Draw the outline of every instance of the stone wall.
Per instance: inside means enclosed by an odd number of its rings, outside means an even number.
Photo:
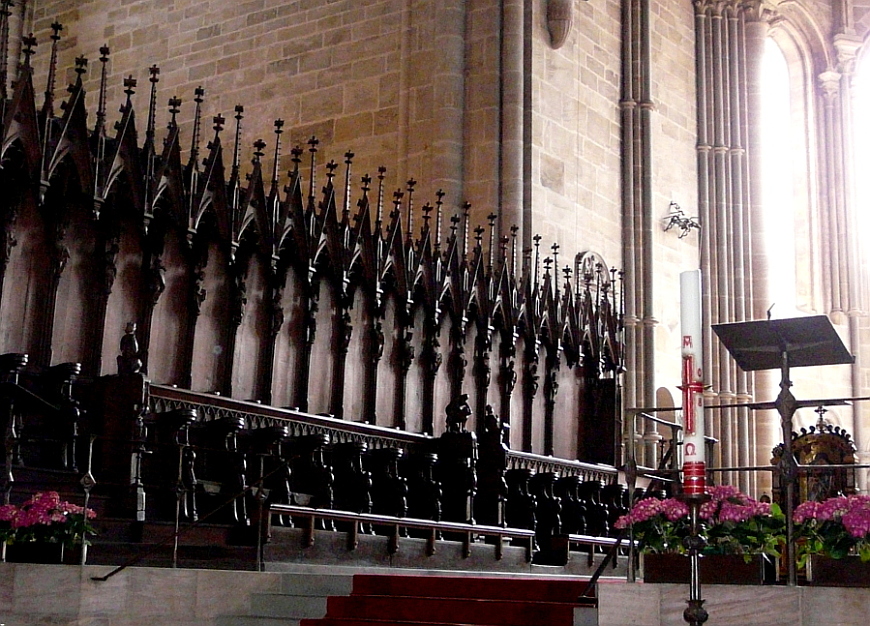
[[[545,3],[533,3],[532,108],[532,221],[535,233],[540,233],[543,252],[548,255],[553,242],[561,243],[563,252],[594,250],[609,264],[623,267],[622,237],[620,105],[621,91],[621,3],[615,0],[588,2],[577,0],[574,5],[574,26],[565,44],[554,51],[546,28]],[[678,316],[676,306],[679,272],[698,267],[698,232],[680,240],[676,232],[663,232],[661,226],[673,200],[689,215],[697,215],[694,29],[694,14],[685,3],[664,0],[651,2],[651,49],[653,209],[656,270],[653,287],[656,294],[656,318],[663,323],[656,329],[656,346],[660,346],[656,375],[658,385],[678,385],[680,369]]]
[[[116,626],[131,626],[157,623],[193,626],[210,626],[216,624],[221,616],[230,624],[234,616],[247,616],[251,593],[275,593],[281,589],[281,574],[264,572],[243,574],[231,571],[152,568],[130,568],[104,582],[92,580],[91,576],[102,576],[111,571],[111,567],[14,564],[2,563],[0,567],[0,620],[9,625],[26,626],[49,623],[60,624],[94,623]]]
[[[391,191],[412,177],[422,182],[418,188],[420,202],[435,201],[434,191],[443,187],[451,211],[467,200],[474,204],[475,222],[483,223],[496,202],[498,95],[498,4],[492,1],[433,3],[416,0],[342,0],[338,2],[258,0],[249,1],[134,0],[120,4],[104,0],[79,3],[59,0],[38,2],[32,13],[32,28],[41,45],[35,61],[37,76],[45,76],[52,21],[62,22],[59,66],[72,67],[73,59],[80,54],[90,59],[86,87],[93,102],[100,84],[100,46],[109,45],[107,102],[110,117],[123,97],[122,79],[130,74],[139,81],[137,98],[143,111],[148,100],[148,67],[160,66],[158,89],[158,129],[169,119],[165,103],[175,94],[183,99],[180,119],[183,131],[192,121],[194,89],[204,87],[204,119],[219,113],[230,119],[237,104],[244,104],[243,139],[244,154],[257,137],[273,143],[273,120],[284,119],[285,147],[317,135],[328,157],[340,160],[348,149],[356,154],[356,172],[377,175],[377,168],[385,165],[387,188]],[[57,93],[74,77],[71,70],[59,78]],[[279,167],[283,173],[291,167],[287,148]]]
[[[855,588],[797,587],[728,585],[708,585],[703,588],[702,597],[706,600],[704,607],[709,613],[709,623],[724,626],[815,626],[821,624],[836,624],[844,626],[859,626],[864,623],[860,608],[868,602],[868,589]],[[680,626],[686,623],[683,618],[688,590],[688,585],[664,584],[604,584],[598,586],[599,608],[598,626],[622,626],[628,624],[640,626]]]

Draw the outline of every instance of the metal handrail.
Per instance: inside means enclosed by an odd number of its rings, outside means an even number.
[[[398,549],[399,529],[412,529],[429,531],[427,538],[427,554],[433,554],[438,533],[455,533],[463,535],[463,557],[469,556],[472,540],[475,535],[496,537],[496,558],[501,560],[503,552],[501,538],[524,539],[528,541],[526,549],[526,560],[531,562],[536,534],[534,530],[456,522],[430,520],[408,517],[399,517],[377,514],[352,512],[277,503],[269,505],[267,532],[267,537],[272,535],[272,515],[303,517],[308,519],[304,539],[308,548],[314,545],[314,522],[318,519],[352,523],[348,536],[348,546],[351,550],[357,546],[360,526],[367,525],[387,526],[393,529],[390,539],[390,547],[391,553]],[[566,539],[571,543],[597,547],[611,547],[620,543],[617,539],[610,537],[601,537],[578,534],[566,534]]]

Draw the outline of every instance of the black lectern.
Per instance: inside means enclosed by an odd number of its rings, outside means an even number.
[[[845,347],[827,316],[806,317],[712,325],[712,329],[744,371],[755,371],[777,369],[781,370],[780,392],[773,406],[777,409],[781,419],[784,449],[779,468],[786,488],[787,553],[788,563],[788,585],[796,585],[795,545],[793,539],[794,522],[792,518],[794,486],[797,476],[797,463],[793,454],[791,435],[793,429],[792,420],[795,411],[803,406],[815,406],[819,402],[805,403],[796,400],[790,391],[791,383],[789,373],[790,367],[818,366],[854,363],[854,358]]]

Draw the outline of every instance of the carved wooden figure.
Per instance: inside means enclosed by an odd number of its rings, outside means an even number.
[[[408,481],[408,516],[420,519],[441,520],[442,489],[435,477],[435,470],[438,460],[437,453],[420,453],[410,456],[406,461],[404,474]]]
[[[73,395],[73,383],[81,371],[81,363],[63,363],[49,369],[46,376],[47,397],[48,401],[56,401],[59,408],[58,414],[59,422],[56,426],[61,431],[61,450],[60,467],[74,472],[78,470],[78,458],[80,433],[82,414],[80,403]]]
[[[448,430],[440,436],[438,447],[438,476],[442,489],[442,515],[445,520],[471,523],[475,522],[474,500],[477,489],[477,476],[476,469],[478,457],[478,448],[475,433],[467,431],[465,425],[471,410],[467,402],[467,395],[461,394],[447,408]]]
[[[194,459],[185,451],[190,448],[189,429],[196,421],[196,412],[188,409],[179,409],[149,416],[146,421],[149,431],[148,443],[149,451],[143,473],[143,480],[149,499],[148,517],[153,520],[174,521],[178,513],[182,518],[192,522],[196,517],[195,496],[193,492],[195,488],[195,477],[192,463]]]
[[[537,525],[536,518],[536,511],[537,505],[536,496],[532,493],[530,482],[533,475],[532,469],[524,468],[516,468],[506,471],[506,479],[508,486],[508,490],[506,506],[506,522],[509,527],[535,530]]]
[[[503,440],[504,434],[499,418],[494,414],[491,406],[487,405],[484,419],[485,429],[480,438],[478,473],[478,491],[475,503],[476,518],[479,523],[496,526],[505,526],[505,504],[508,493],[508,487],[505,479],[508,449]]]
[[[332,451],[334,482],[334,499],[336,508],[357,513],[371,513],[373,509],[373,480],[371,472],[364,467],[363,459],[369,449],[365,443],[353,441],[334,445]],[[371,532],[370,526],[358,530],[366,533]]]
[[[536,521],[536,537],[538,544],[542,551],[547,552],[551,549],[552,538],[562,532],[561,516],[562,512],[562,502],[555,492],[556,473],[550,472],[539,472],[533,476],[530,482],[530,488],[536,499],[535,517]]]
[[[580,480],[578,476],[560,476],[556,481],[555,492],[562,502],[562,531],[567,534],[586,534],[586,507],[579,494]]]
[[[296,461],[293,470],[293,480],[292,484],[294,493],[300,493],[305,495],[309,504],[317,508],[334,508],[334,474],[325,457],[326,448],[331,443],[328,434],[306,436],[296,439],[293,443],[294,454]],[[335,525],[330,521],[323,519],[320,523],[322,528],[333,530]]]
[[[408,493],[407,479],[399,473],[399,463],[405,453],[399,448],[383,448],[369,451],[369,457],[372,469],[372,512],[397,517],[406,517],[408,509],[407,499]]]

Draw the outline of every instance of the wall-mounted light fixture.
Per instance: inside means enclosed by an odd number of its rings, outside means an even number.
[[[676,227],[680,232],[677,238],[684,238],[694,229],[700,230],[701,225],[697,217],[690,217],[685,214],[677,202],[671,201],[669,205],[669,214],[663,220],[663,230],[666,232]]]
[[[570,32],[573,21],[573,0],[547,0],[546,14],[547,26],[550,36],[552,49],[559,49],[565,42]]]

